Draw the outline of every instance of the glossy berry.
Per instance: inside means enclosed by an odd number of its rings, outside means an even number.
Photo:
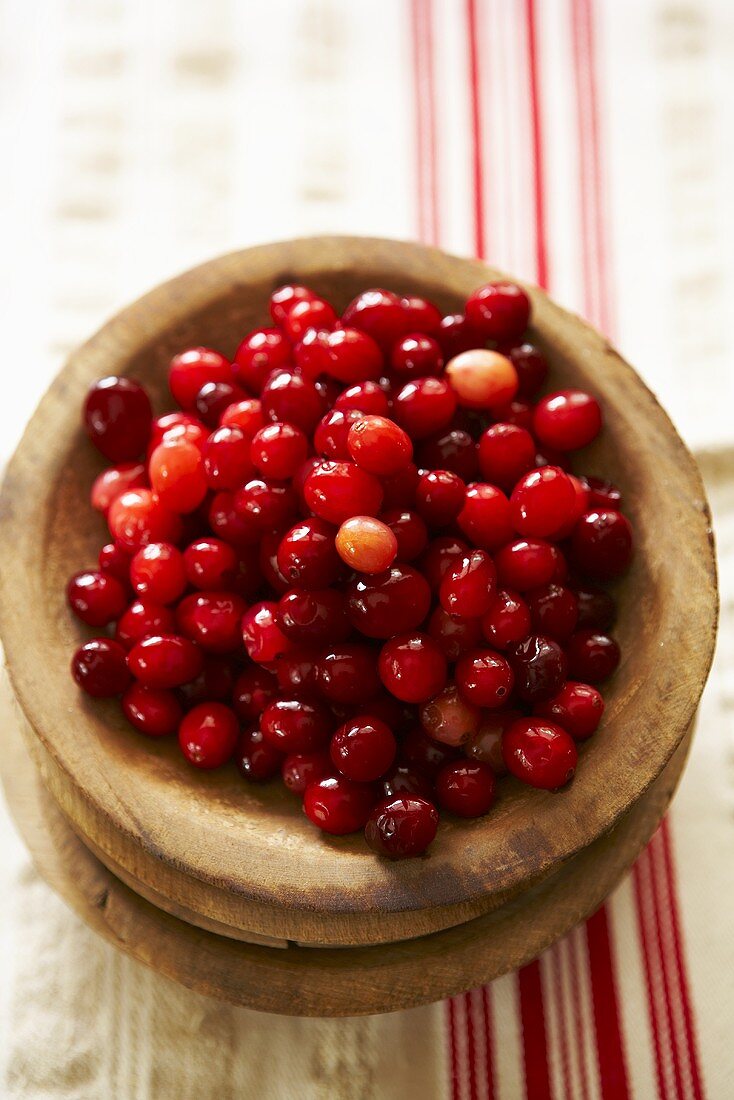
[[[510,512],[510,504],[504,493],[493,485],[478,483],[469,486],[466,492],[463,507],[457,518],[458,526],[467,539],[476,546],[493,552],[511,539],[514,533]]]
[[[177,626],[181,633],[196,643],[208,652],[221,654],[235,652],[242,644],[242,621],[247,609],[245,601],[234,592],[200,591],[186,596],[179,604],[177,610]]]
[[[536,445],[529,431],[514,424],[496,423],[485,430],[479,441],[478,454],[482,478],[509,493],[521,477],[535,466]]]
[[[622,493],[618,486],[610,480],[592,476],[581,475],[579,479],[587,493],[587,510],[620,510],[622,505]]]
[[[546,466],[526,473],[517,483],[510,497],[510,508],[513,525],[518,534],[531,537],[550,537],[558,534],[573,516],[575,511],[575,494],[573,485],[565,472],[555,466]]]
[[[363,416],[352,424],[348,434],[347,443],[351,457],[358,466],[372,474],[382,477],[392,476],[411,462],[413,451],[410,439],[406,432],[391,420],[380,416]]]
[[[337,318],[333,307],[323,299],[315,296],[310,299],[305,299],[295,303],[288,310],[282,323],[282,327],[291,342],[295,344],[299,342],[310,329],[330,329],[336,322]]]
[[[314,291],[309,288],[299,284],[284,284],[273,291],[270,297],[269,308],[271,317],[274,324],[282,328],[292,308],[301,301],[312,301],[318,297]]]
[[[256,433],[250,445],[250,456],[254,465],[263,476],[279,480],[285,480],[292,477],[308,455],[308,442],[305,435],[299,428],[287,423],[276,423],[265,426]]]
[[[71,578],[66,589],[67,602],[77,618],[91,626],[105,626],[119,617],[126,607],[128,600],[126,588],[120,581],[105,573],[96,570],[78,573]]]
[[[244,484],[256,471],[252,460],[250,439],[244,430],[234,425],[225,425],[217,428],[206,440],[202,451],[204,474],[209,487],[218,490],[234,490]]]
[[[353,385],[378,379],[382,375],[384,363],[381,349],[371,336],[354,328],[345,327],[329,332],[313,330],[305,333],[302,341],[295,349],[295,359],[299,368],[307,378],[315,378],[320,375],[326,375],[344,385]]]
[[[253,513],[253,505],[258,503],[254,493],[254,500],[223,489],[212,497],[208,509],[208,523],[213,534],[240,551],[257,544],[262,537],[262,533],[258,530]],[[258,488],[263,489],[262,484],[258,482]],[[236,500],[239,508],[235,507]]]
[[[108,638],[96,638],[85,643],[77,649],[73,656],[71,666],[72,676],[79,687],[88,695],[99,698],[115,696],[123,692],[130,682],[131,677],[127,667],[125,650],[119,643]]]
[[[221,417],[220,422],[220,427],[236,427],[249,439],[253,438],[256,433],[264,424],[261,402],[253,397],[234,403],[226,408]]]
[[[327,410],[325,402],[313,383],[292,371],[281,369],[269,377],[261,393],[261,402],[263,414],[266,420],[286,422],[294,425],[310,436],[318,422]]]
[[[567,650],[569,674],[575,679],[593,684],[605,680],[616,671],[620,660],[620,650],[616,641],[608,635],[593,629],[585,629],[575,632],[567,643]]]
[[[597,730],[604,712],[604,702],[600,692],[588,684],[568,680],[554,696],[537,705],[535,709],[536,714],[552,720],[562,727],[576,740],[585,740]]]
[[[129,670],[139,681],[149,687],[166,689],[176,687],[196,678],[203,668],[203,656],[201,650],[190,640],[174,634],[145,636],[131,648],[127,658]]]
[[[589,394],[578,390],[564,390],[541,398],[535,408],[533,416],[533,431],[542,446],[547,446],[562,451],[571,451],[584,447],[593,441],[599,433],[602,423],[600,407],[596,399]]]
[[[133,557],[130,563],[130,580],[138,596],[149,599],[158,604],[171,604],[183,594],[187,581],[183,555],[177,548],[169,543],[155,542],[142,547]]]
[[[575,563],[582,572],[593,579],[608,580],[621,575],[629,566],[632,555],[632,532],[628,519],[621,513],[614,510],[594,510],[584,514],[577,523],[572,539],[572,554]]]
[[[345,835],[361,830],[365,826],[375,799],[374,787],[370,784],[355,783],[343,776],[323,778],[309,785],[304,792],[303,809],[310,821],[324,831],[333,835]]]
[[[122,699],[122,710],[127,720],[135,729],[149,737],[155,738],[172,734],[177,730],[183,716],[183,709],[174,691],[152,688],[134,681],[126,690]]]
[[[269,780],[280,772],[284,755],[267,742],[261,730],[257,726],[243,731],[240,735],[234,753],[234,759],[241,776],[251,782],[263,782]]]
[[[540,539],[527,538],[514,540],[505,544],[496,554],[494,559],[499,583],[504,586],[522,592],[546,585],[551,582],[556,572],[559,552],[551,543]]]
[[[468,323],[486,339],[500,341],[512,340],[522,335],[530,320],[530,301],[526,292],[516,284],[505,282],[495,282],[484,285],[473,292],[467,300],[465,313]]]
[[[456,394],[445,380],[431,377],[409,380],[395,395],[393,406],[393,414],[396,420],[413,441],[423,439],[448,427],[456,409]]]
[[[509,342],[502,345],[498,349],[509,358],[515,368],[519,380],[518,397],[525,400],[533,398],[543,385],[547,377],[549,368],[546,358],[533,344],[525,342],[520,344]]]
[[[402,794],[387,797],[378,803],[372,810],[365,826],[365,839],[370,848],[379,854],[392,859],[410,858],[422,855],[435,838],[438,825],[438,813],[434,805],[426,799],[414,794]]]
[[[227,381],[207,382],[196,395],[194,407],[202,422],[211,429],[215,429],[219,425],[221,417],[227,408],[233,404],[246,399],[247,395],[243,389],[233,382]]]
[[[348,436],[352,425],[363,419],[363,414],[355,409],[332,409],[321,419],[314,432],[314,446],[319,455],[325,458],[341,461],[348,461],[351,457],[348,445]]]
[[[147,483],[146,470],[144,465],[139,462],[126,462],[108,468],[97,476],[92,486],[90,497],[92,507],[103,514],[107,513],[113,501],[124,492],[130,489],[146,487]]]
[[[445,372],[460,405],[466,408],[480,410],[492,410],[502,407],[513,399],[518,389],[518,377],[514,367],[508,358],[495,351],[484,349],[474,349],[460,354],[447,363]]]
[[[256,539],[265,533],[279,528],[293,521],[297,511],[297,503],[294,491],[288,483],[278,482],[263,478],[253,478],[234,494],[233,503],[234,510],[241,518],[245,527],[249,527]]]
[[[336,529],[318,516],[301,521],[288,530],[282,538],[277,552],[278,568],[288,583],[303,588],[324,588],[336,581],[344,568],[335,546]]]
[[[260,728],[267,742],[282,753],[313,751],[326,745],[336,723],[327,706],[318,700],[292,695],[277,697],[267,705],[260,717]]]
[[[534,632],[539,634],[546,635],[558,641],[562,642],[569,638],[575,629],[578,621],[578,600],[570,589],[562,585],[552,584],[542,588],[530,590],[526,595],[527,604],[529,608]]]
[[[114,500],[109,510],[107,518],[110,532],[114,540],[126,550],[134,553],[142,546],[152,542],[177,542],[182,532],[181,519],[176,513],[165,507],[156,493],[148,489],[141,488],[127,491]]]
[[[230,383],[233,375],[231,363],[219,352],[203,347],[197,347],[185,351],[177,355],[172,359],[169,370],[169,387],[176,402],[185,410],[190,411],[194,409],[197,395],[206,384],[221,382]]]
[[[393,565],[387,570],[376,575],[355,578],[347,590],[349,619],[355,629],[370,638],[386,639],[397,633],[403,633],[413,630],[423,622],[430,608],[431,594],[428,583],[418,570],[408,565]]]
[[[490,709],[495,709],[507,705],[514,685],[514,676],[512,668],[505,657],[487,648],[473,649],[461,656],[456,666],[455,677],[457,688],[462,697],[473,705]]]
[[[302,795],[310,784],[315,783],[328,776],[333,775],[335,771],[328,750],[324,749],[305,753],[290,753],[282,760],[281,773],[284,785],[293,794]]]
[[[208,485],[204,459],[200,450],[194,443],[172,439],[164,440],[154,449],[149,462],[149,474],[151,485],[162,505],[171,511],[177,513],[186,513],[194,511],[203,501],[207,491]]]
[[[372,574],[381,573],[391,565],[397,555],[398,545],[394,533],[382,522],[369,516],[356,516],[342,522],[335,539],[335,545],[341,559],[351,568],[359,573]]]
[[[551,721],[539,717],[526,719],[519,719],[510,726],[503,736],[503,757],[508,771],[523,782],[537,788],[551,790],[559,789],[572,779],[577,763],[577,751],[573,740],[565,730]]]
[[[552,639],[541,635],[532,634],[508,652],[509,659],[515,678],[515,693],[524,702],[533,704],[545,700],[557,692],[565,680],[567,668],[566,656],[558,643]]]
[[[462,617],[477,618],[489,611],[495,601],[496,591],[496,571],[490,555],[482,550],[473,550],[450,565],[441,583],[439,594],[441,605],[448,614]]]
[[[357,782],[370,782],[382,776],[392,764],[396,753],[396,742],[392,732],[384,722],[370,714],[360,714],[338,728],[332,737],[330,751],[332,763],[346,777]]]
[[[406,326],[411,331],[435,336],[439,331],[441,320],[441,314],[437,306],[430,301],[418,296],[411,295],[401,298],[401,304]]]
[[[406,335],[392,347],[391,358],[391,364],[394,371],[400,376],[413,378],[418,377],[435,376],[440,374],[444,363],[443,353],[439,342],[433,337],[418,333]]]
[[[411,562],[422,553],[428,542],[428,532],[425,522],[415,511],[396,509],[392,509],[381,514],[381,520],[392,532],[396,539],[397,547],[396,556],[400,562]]]
[[[304,498],[309,508],[320,518],[337,525],[356,515],[378,515],[384,494],[377,478],[353,463],[325,461],[311,471],[304,484]]]
[[[437,775],[436,782],[436,795],[441,808],[459,817],[472,818],[486,814],[494,803],[496,782],[494,773],[489,764],[476,760],[464,760],[446,764]]]
[[[98,562],[100,572],[117,580],[127,587],[129,580],[130,555],[121,547],[114,543],[107,543],[99,551]]]
[[[439,605],[434,609],[428,622],[427,631],[440,647],[447,660],[452,663],[458,660],[462,653],[477,646],[480,642],[482,637],[480,618],[463,618],[450,615]]]
[[[249,656],[253,660],[262,664],[270,664],[289,650],[292,645],[280,629],[277,619],[277,604],[271,601],[262,601],[251,606],[244,614],[241,621],[242,637]]]
[[[263,328],[252,331],[238,346],[232,366],[234,377],[252,393],[259,394],[269,375],[275,370],[285,366],[289,363],[292,353],[292,347],[285,335],[278,328]]]
[[[318,668],[318,686],[322,695],[332,703],[358,706],[371,700],[380,691],[380,679],[378,675],[376,655],[373,647],[358,643],[345,643],[338,645],[334,645],[321,656]]]
[[[172,609],[145,599],[136,600],[127,607],[118,620],[115,635],[117,640],[128,649],[144,638],[153,635],[172,634],[175,630],[175,615]]]
[[[450,685],[434,697],[420,707],[420,718],[422,727],[431,739],[453,747],[458,747],[468,741],[478,730],[481,719],[481,712],[479,707],[463,698],[455,685]]]
[[[485,713],[477,731],[464,746],[464,751],[467,757],[489,764],[496,776],[504,776],[507,772],[502,750],[502,740],[504,733],[514,721],[522,717],[521,711],[514,709],[508,709]]]
[[[451,314],[442,318],[436,337],[442,349],[445,362],[463,352],[481,347],[486,343],[481,333],[472,325],[464,314]]]
[[[232,692],[232,705],[239,719],[245,724],[258,721],[261,714],[270,701],[276,696],[278,689],[277,679],[271,672],[255,664],[248,664],[237,677]]]
[[[524,599],[516,592],[510,589],[500,589],[496,594],[493,604],[483,616],[481,622],[481,632],[492,648],[503,651],[519,642],[529,634],[532,626],[530,610]]]
[[[84,423],[88,437],[98,450],[109,460],[116,463],[137,458],[145,449],[150,429],[152,414],[150,401],[143,387],[136,381],[120,377],[111,376],[102,379],[93,385],[88,393],[84,407]]]
[[[381,649],[379,659],[379,672],[381,680],[389,692],[402,701],[412,703],[422,703],[438,694],[445,686],[447,674],[446,663],[442,650],[429,635],[422,633],[404,633],[391,638]]]
[[[318,675],[318,653],[311,647],[294,645],[289,651],[278,658],[275,664],[275,668],[279,689],[284,692],[313,694],[317,691]]]
[[[456,559],[469,552],[469,545],[460,539],[448,536],[439,536],[431,541],[419,560],[418,565],[432,590],[438,590],[444,575]]]
[[[381,289],[366,290],[349,303],[342,316],[345,325],[354,327],[370,335],[385,351],[389,351],[398,339],[409,331],[406,327],[410,322],[403,309],[400,298],[392,292]]]
[[[310,645],[315,645],[346,640],[351,632],[351,626],[347,613],[347,600],[345,595],[337,589],[327,588],[314,590],[291,589],[282,596],[278,605],[277,621],[284,634],[295,642]]]
[[[178,738],[181,749],[187,760],[196,767],[205,770],[211,770],[221,766],[231,759],[237,744],[239,733],[239,726],[235,715],[231,709],[223,704],[215,702],[199,704],[186,714],[179,727]]]
[[[434,470],[420,474],[415,493],[415,507],[426,523],[433,528],[446,526],[455,520],[464,506],[466,487],[461,478],[456,474],[446,470]]]
[[[390,407],[387,394],[385,389],[378,381],[368,380],[348,387],[335,399],[334,408],[341,411],[355,410],[365,414],[388,416]]]
[[[219,539],[211,537],[195,540],[183,551],[183,561],[186,579],[189,584],[198,589],[214,591],[231,589],[234,585],[238,569],[238,557],[232,546]]]

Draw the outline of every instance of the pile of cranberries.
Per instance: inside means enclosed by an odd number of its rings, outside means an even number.
[[[392,858],[422,854],[437,833],[438,807],[464,819],[486,814],[495,800],[497,778],[509,773],[531,786],[555,791],[571,780],[577,763],[577,745],[597,730],[605,705],[596,685],[616,670],[620,649],[608,633],[615,616],[614,599],[597,584],[621,575],[630,562],[633,536],[614,483],[570,472],[569,454],[590,444],[602,427],[596,398],[578,389],[544,393],[548,362],[526,336],[531,304],[523,288],[507,282],[484,285],[469,296],[463,314],[443,316],[431,302],[378,289],[362,292],[339,317],[332,305],[304,286],[281,286],[270,297],[272,324],[247,334],[232,360],[203,346],[182,351],[170,363],[169,387],[178,409],[155,417],[142,385],[122,377],[103,378],[87,395],[83,419],[90,439],[110,464],[92,484],[91,504],[106,517],[111,540],[100,550],[98,566],[71,577],[66,594],[73,613],[101,634],[76,650],[71,673],[91,697],[118,696],[131,727],[152,738],[175,735],[186,760],[200,769],[218,768],[233,759],[246,781],[264,781],[278,774],[314,824],[334,835],[363,830],[372,849]]]

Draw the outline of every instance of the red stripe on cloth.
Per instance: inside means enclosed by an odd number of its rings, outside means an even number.
[[[463,1004],[465,1016],[465,1025],[468,1073],[469,1100],[478,1100],[477,1083],[477,1066],[478,1054],[475,1034],[473,1014],[472,993],[468,992],[463,995]]]
[[[548,1061],[547,1041],[540,966],[538,960],[522,968],[518,973],[526,1093],[528,1100],[543,1100],[552,1096]]]
[[[446,1003],[448,1016],[448,1034],[450,1054],[450,1080],[452,1100],[462,1100],[462,1093],[460,1079],[460,1070],[458,1052],[456,1014],[456,1006],[453,998],[449,998]]]
[[[579,1075],[582,1100],[587,1100],[589,1093],[585,1046],[586,1027],[582,1014],[582,996],[577,954],[580,943],[580,929],[575,929],[566,939],[568,953],[574,1025],[578,1058]]]
[[[649,907],[649,897],[643,881],[643,869],[647,870],[648,853],[646,849],[639,858],[633,869],[632,877],[635,897],[638,925],[648,1000],[648,1014],[651,1028],[659,1097],[663,1100],[668,1100],[669,1094],[667,1086],[663,1056],[663,1048],[662,1023],[658,1004],[659,992],[656,982],[659,978],[654,962],[654,949],[648,911]]]
[[[547,237],[545,213],[545,189],[542,138],[542,124],[540,108],[540,84],[536,35],[536,0],[525,0],[525,17],[527,38],[531,136],[533,163],[533,194],[536,244],[536,279],[540,286],[547,287],[549,277],[547,251]]]
[[[553,975],[553,996],[555,1004],[558,1023],[558,1043],[560,1050],[560,1060],[564,1086],[564,1095],[570,1098],[573,1094],[573,1089],[570,1062],[568,1028],[562,976],[564,965],[563,947],[567,945],[561,942],[550,949],[548,953]]]
[[[585,924],[591,974],[591,988],[602,1095],[607,1100],[624,1100],[630,1095],[626,1063],[623,1045],[610,935],[610,923],[606,906],[602,906]]]
[[[662,911],[663,903],[658,879],[660,871],[664,869],[659,866],[659,833],[655,834],[647,849],[649,876],[651,922],[654,934],[654,943],[656,950],[653,955],[653,962],[659,973],[659,984],[662,989],[663,1003],[669,1038],[669,1044],[676,1095],[682,1100],[685,1094],[683,1084],[681,1062],[681,1044],[675,1020],[673,984],[672,961],[666,941],[666,929]]]
[[[476,0],[466,0],[466,10],[470,104],[471,146],[471,172],[473,189],[474,247],[478,257],[485,257],[486,233],[482,125],[480,101],[479,53],[479,42],[477,6]]]
[[[494,1100],[495,1092],[495,1085],[493,1063],[493,1046],[494,1022],[489,988],[486,986],[481,989],[484,1024],[485,1058],[485,1071],[484,1076],[486,1092],[488,1100]]]

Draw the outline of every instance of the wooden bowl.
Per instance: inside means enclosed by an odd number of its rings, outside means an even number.
[[[117,703],[89,703],[68,676],[70,656],[84,634],[65,608],[64,586],[69,574],[95,561],[105,526],[88,508],[88,489],[101,464],[81,432],[79,410],[88,385],[105,374],[128,374],[145,382],[161,410],[166,406],[166,365],[172,354],[189,345],[206,344],[232,354],[242,334],[267,318],[267,297],[275,285],[292,280],[306,282],[342,308],[359,290],[375,285],[426,295],[448,311],[459,309],[469,290],[500,274],[483,264],[412,244],[360,238],[316,238],[260,247],[224,256],[164,284],[119,314],[70,358],[37,410],[7,471],[1,502],[0,622],[9,671],[28,742],[51,794],[86,845],[123,881],[167,912],[220,934],[274,944],[365,945],[411,938],[464,922],[521,895],[610,831],[641,800],[668,763],[692,721],[712,658],[717,612],[714,554],[708,508],[696,465],[653,395],[599,334],[532,287],[533,335],[552,361],[552,386],[580,385],[599,395],[606,413],[606,431],[583,459],[585,471],[609,473],[621,486],[636,535],[635,564],[619,589],[622,665],[606,691],[607,709],[602,731],[582,748],[577,778],[566,790],[551,795],[505,781],[496,807],[488,817],[465,823],[445,819],[428,857],[395,864],[374,857],[360,837],[328,838],[309,825],[298,804],[277,785],[245,785],[232,766],[209,775],[191,770],[174,746],[138,738],[122,720]]]

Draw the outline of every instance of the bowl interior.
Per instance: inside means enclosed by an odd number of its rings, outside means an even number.
[[[714,571],[705,498],[695,466],[653,396],[597,333],[534,290],[534,335],[551,359],[550,389],[579,384],[598,394],[605,409],[605,432],[575,463],[576,471],[609,475],[619,483],[637,536],[633,568],[618,589],[620,616],[615,632],[624,652],[620,669],[604,691],[608,706],[600,733],[583,746],[577,776],[568,789],[554,794],[530,790],[505,779],[497,805],[486,818],[460,823],[445,816],[429,856],[395,865],[374,857],[359,836],[333,839],[309,825],[297,801],[277,784],[249,785],[231,765],[215,773],[199,773],[188,766],[174,745],[141,738],[126,725],[115,702],[90,702],[76,690],[67,668],[78,641],[94,633],[79,626],[65,607],[64,588],[70,574],[94,563],[107,529],[88,504],[89,486],[103,464],[79,428],[79,410],[87,385],[104,374],[127,374],[144,381],[159,412],[170,407],[165,375],[169,357],[186,347],[203,343],[231,355],[247,330],[267,322],[267,299],[273,287],[287,281],[307,282],[341,308],[359,291],[372,285],[431,297],[445,311],[459,311],[469,290],[496,274],[480,264],[411,245],[335,238],[270,246],[225,256],[159,288],[119,315],[71,358],[39,409],[9,470],[3,498],[2,531],[5,561],[10,563],[3,585],[2,627],[10,671],[22,707],[39,737],[88,799],[149,852],[194,875],[250,897],[297,907],[333,910],[406,909],[452,903],[531,880],[608,830],[660,772],[690,723],[710,662],[716,606]]]

